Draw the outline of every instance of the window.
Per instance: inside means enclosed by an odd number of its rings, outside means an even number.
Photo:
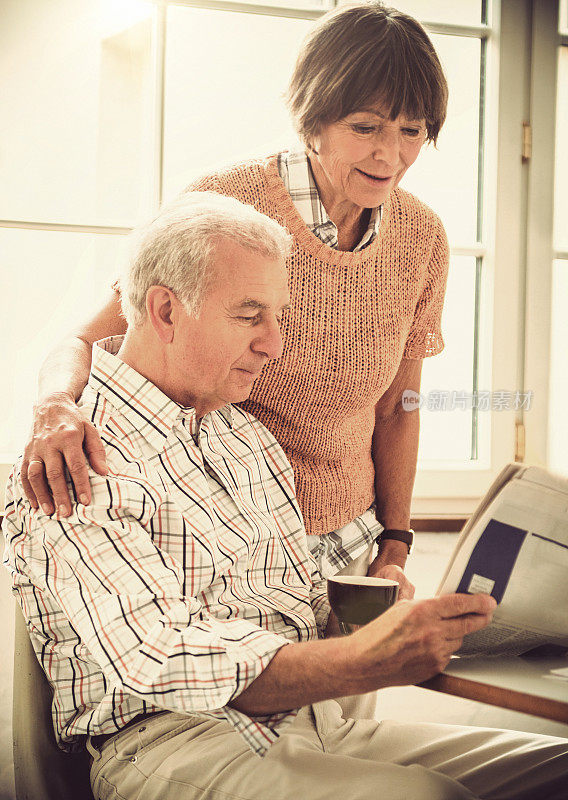
[[[151,3],[120,0],[55,0],[49,3],[38,3],[34,0],[3,0],[3,44],[0,55],[3,76],[3,139],[0,166],[0,219],[79,224],[127,224],[150,211],[152,200],[149,183],[151,179],[152,43],[154,7]]]
[[[549,460],[553,469],[568,473],[568,416],[565,409],[568,399],[568,366],[566,354],[568,346],[568,316],[566,312],[566,305],[568,298],[568,200],[566,194],[568,183],[568,161],[566,157],[566,131],[568,127],[568,3],[562,3],[559,23],[560,39],[558,50],[558,71],[556,109],[555,205],[554,224],[554,258],[552,272],[551,349],[549,440]]]
[[[32,0],[4,0],[5,45],[0,55],[4,71],[6,135],[0,167],[0,237],[6,254],[2,278],[8,311],[4,318],[2,373],[10,376],[1,400],[0,461],[9,464],[21,449],[28,426],[38,364],[56,340],[85,315],[84,304],[104,294],[124,257],[128,229],[206,169],[287,146],[294,136],[282,98],[299,44],[315,19],[330,6],[322,0],[235,2],[231,0],[52,0],[47,11]],[[521,164],[521,124],[530,102],[526,88],[531,69],[531,43],[552,12],[536,1],[401,0],[397,6],[425,21],[451,84],[449,114],[437,147],[427,147],[402,184],[434,208],[444,221],[451,244],[451,267],[444,320],[445,352],[424,363],[422,429],[416,496],[445,498],[449,510],[467,511],[503,463],[514,458],[516,432],[530,419],[526,440],[540,441],[559,414],[557,398],[565,391],[561,347],[545,352],[545,370],[551,362],[550,414],[525,408],[532,367],[543,356],[525,352],[525,293],[529,288],[526,235],[534,221],[523,218],[528,200],[527,164]],[[554,273],[555,298],[565,289],[568,244],[560,231],[567,214],[558,191]],[[548,318],[558,338],[564,317],[548,298]],[[540,32],[544,47],[552,35]],[[553,106],[542,112],[553,121]],[[558,70],[567,72],[562,54]],[[559,93],[558,109],[567,102]]]
[[[153,207],[154,91],[156,6],[136,0],[56,0],[48,4],[27,0],[5,0],[2,5],[3,45],[0,51],[0,66],[3,76],[3,133],[0,160],[0,245],[2,256],[1,286],[3,299],[1,364],[3,389],[0,399],[0,478],[7,476],[8,467],[22,449],[30,424],[39,366],[49,349],[105,295],[125,256],[128,232],[135,220],[148,214]]]
[[[9,313],[3,314],[2,327],[2,370],[5,377],[0,402],[2,440],[0,460],[10,464],[21,450],[29,429],[31,409],[36,394],[37,374],[46,353],[62,335],[84,320],[106,294],[126,254],[127,236],[56,230],[37,230],[22,228],[0,228],[0,250],[2,254],[2,290],[3,306]]]
[[[167,10],[166,32],[164,140],[164,198],[173,197],[196,176],[208,170],[246,158],[275,152],[286,147],[295,136],[282,98],[299,47],[311,24],[311,20],[171,5]],[[205,69],[208,80],[197,80],[187,77],[202,74]],[[269,63],[270,69],[262,68]]]

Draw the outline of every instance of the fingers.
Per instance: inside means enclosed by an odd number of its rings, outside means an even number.
[[[497,604],[495,600],[492,596],[485,594],[451,594],[433,599],[437,606],[437,610],[441,617],[447,619],[457,617],[466,614],[478,614],[485,615],[492,614]]]
[[[415,588],[413,584],[408,580],[404,574],[399,578],[399,593],[398,598],[400,599],[413,600],[415,593]]]
[[[91,493],[87,463],[83,453],[82,449],[74,450],[70,452],[64,452],[64,457],[65,463],[75,489],[76,496],[80,503],[85,505],[91,502]],[[55,499],[56,497],[58,512],[60,515],[67,516],[67,511],[64,507],[70,500],[65,480],[65,496],[63,493],[59,494],[59,484],[54,486],[50,478],[50,483]]]
[[[85,423],[83,448],[86,454],[90,464],[94,471],[101,475],[108,475],[108,469],[104,447],[98,432],[94,426],[89,423]],[[87,482],[87,490],[90,498],[90,489]]]
[[[77,471],[78,465],[72,459],[69,465],[69,456],[64,453],[63,455],[58,451],[52,451],[45,456],[45,472],[53,498],[53,500],[58,517],[67,517],[71,512],[71,507],[72,503],[68,489],[65,471],[66,461],[71,475],[73,478],[73,470]]]
[[[442,617],[441,622],[443,635],[447,645],[453,653],[460,648],[466,635],[485,628],[491,621],[497,602],[489,595],[482,594],[472,595],[457,595],[451,595],[453,602],[449,605],[456,611],[463,611],[464,607],[471,610],[468,612],[449,617]]]
[[[75,435],[61,451],[54,450],[49,452],[45,458],[45,473],[53,498],[58,517],[67,517],[71,513],[72,501],[70,496],[65,471],[66,467],[73,484],[77,498],[82,504],[88,504],[91,500],[91,494],[87,464],[80,439]],[[43,492],[43,486],[38,480],[38,485]],[[37,490],[32,480],[32,485],[37,495]]]
[[[81,448],[66,449],[63,454],[59,451],[53,450],[45,454],[45,461],[40,459],[32,459],[27,468],[27,479],[36,498],[45,514],[50,515],[57,511],[57,517],[67,517],[71,514],[72,501],[69,493],[66,475],[66,467],[70,475],[79,501],[84,504],[90,503],[91,497],[87,464]],[[24,477],[22,472],[22,481],[24,484]]]
[[[54,507],[51,492],[47,483],[44,461],[40,459],[33,459],[29,461],[27,469],[27,479],[36,498],[44,514],[51,515],[54,511]]]
[[[403,570],[396,564],[388,564],[380,567],[376,572],[377,577],[387,578],[401,582],[402,580],[406,580]]]
[[[28,447],[25,448],[21,469],[21,480],[24,492],[33,509],[37,510],[39,506],[37,498],[28,478],[28,470],[30,461],[27,453]]]
[[[458,648],[464,636],[468,634],[482,629],[487,626],[491,620],[491,615],[474,614],[470,614],[455,618],[444,620],[444,634],[447,641],[459,640]]]
[[[71,513],[72,503],[68,486],[68,476],[70,477],[78,500],[85,505],[91,502],[91,493],[86,453],[96,472],[103,475],[108,473],[103,445],[94,426],[83,419],[80,411],[70,399],[57,396],[48,398],[34,408],[34,420],[32,437],[26,447],[21,476],[24,490],[33,507],[38,508],[38,502],[45,514],[51,515],[56,510],[59,517],[66,517]]]
[[[101,475],[106,475],[108,471],[104,449],[98,433],[92,424],[85,422],[84,427],[84,437],[82,442],[78,441],[78,437],[74,437],[63,450],[63,454],[67,468],[74,486],[78,501],[85,505],[91,502],[91,492],[86,454],[93,469]]]
[[[454,652],[461,647],[465,635],[481,629],[489,623],[496,605],[494,599],[487,595],[461,595],[455,594],[421,601],[405,600],[395,604],[377,619],[365,626],[355,634],[368,649],[369,657],[381,663],[381,674],[384,680],[390,680],[393,686],[422,681],[443,670]]]
[[[408,586],[404,590],[399,596],[399,600],[400,599],[412,600],[415,595],[415,589],[414,585],[409,582],[408,581]]]
[[[398,600],[409,600],[413,599],[415,592],[415,587],[408,579],[401,568],[397,565],[393,564],[388,564],[375,571],[373,574],[377,577],[387,578],[395,580],[399,583],[399,587]]]
[[[413,584],[408,580],[404,574],[402,574],[397,577],[393,579],[398,581],[399,585],[398,600],[413,600],[415,592],[415,588]]]

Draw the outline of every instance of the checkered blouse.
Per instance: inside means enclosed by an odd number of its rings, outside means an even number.
[[[308,157],[304,150],[291,150],[281,152],[278,156],[278,171],[286,189],[290,195],[296,209],[306,225],[319,239],[331,248],[338,249],[338,229],[334,222],[330,219],[320,198],[317,185],[314,179]],[[362,238],[352,252],[358,252],[368,246],[376,237],[381,219],[382,206],[372,209],[367,229]]]

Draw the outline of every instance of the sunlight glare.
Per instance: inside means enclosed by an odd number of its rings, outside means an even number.
[[[151,16],[154,4],[145,0],[100,0],[100,10],[103,33],[104,38],[113,36],[131,28],[143,20]]]

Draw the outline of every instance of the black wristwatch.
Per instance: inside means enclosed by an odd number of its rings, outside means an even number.
[[[379,542],[389,539],[404,542],[408,548],[408,555],[412,552],[414,541],[414,531],[411,529],[404,530],[394,529],[384,529],[380,535]]]

